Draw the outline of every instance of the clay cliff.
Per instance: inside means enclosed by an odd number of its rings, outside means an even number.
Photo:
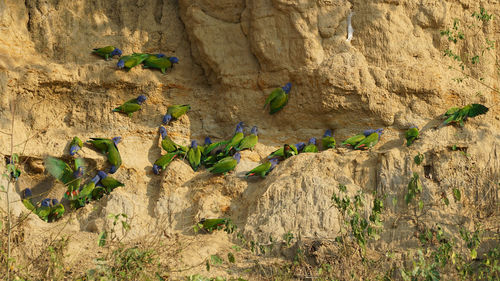
[[[335,238],[341,228],[338,209],[332,208],[331,195],[338,191],[339,184],[346,185],[350,195],[364,190],[370,203],[374,195],[384,199],[384,231],[375,247],[379,249],[416,247],[415,230],[423,225],[430,227],[437,225],[457,238],[459,226],[471,229],[479,221],[489,229],[498,232],[500,165],[499,71],[500,48],[489,51],[479,65],[467,64],[466,74],[482,79],[464,79],[459,67],[442,52],[452,45],[439,31],[452,27],[454,18],[460,19],[464,26],[475,23],[471,14],[483,7],[494,15],[500,15],[498,1],[366,1],[208,0],[66,1],[47,0],[20,1],[0,0],[0,153],[10,155],[10,125],[14,117],[14,152],[20,154],[23,174],[9,193],[11,212],[15,218],[27,212],[20,201],[21,192],[26,186],[47,197],[61,198],[65,187],[44,172],[42,162],[46,155],[61,157],[67,154],[69,142],[75,135],[81,138],[122,136],[119,147],[124,163],[114,176],[126,184],[100,200],[75,211],[68,210],[63,220],[47,224],[34,215],[29,215],[17,237],[19,245],[13,254],[22,261],[24,247],[40,249],[54,237],[68,237],[65,264],[75,275],[95,266],[92,259],[99,256],[97,242],[99,233],[114,228],[108,214],[127,214],[131,231],[116,230],[123,243],[145,240],[153,233],[164,243],[187,243],[189,250],[176,262],[180,268],[193,267],[177,276],[204,272],[204,261],[208,255],[226,251],[235,241],[223,232],[207,235],[194,235],[191,226],[202,218],[230,217],[246,239],[263,242],[290,232],[303,241],[323,241]],[[242,151],[242,160],[234,172],[224,176],[213,176],[203,169],[194,173],[187,163],[176,160],[159,176],[152,174],[151,165],[160,155],[158,126],[169,104],[191,104],[192,111],[168,127],[169,134],[176,142],[187,145],[191,139],[203,140],[206,135],[218,140],[229,138],[239,120],[259,127],[259,142],[254,151]],[[245,179],[244,174],[284,143],[294,143],[321,136],[326,129],[333,129],[337,143],[367,128],[385,128],[381,141],[370,151],[356,151],[341,147],[314,154],[301,154],[280,163],[266,179]],[[116,59],[110,62],[91,54],[92,48],[109,45],[120,47],[125,55],[135,52],[164,53],[181,61],[167,74],[138,67],[127,72],[116,69]],[[469,119],[465,126],[442,126],[442,115],[449,107],[480,103],[490,107],[488,114]],[[404,199],[409,181],[415,171],[420,175],[423,201],[427,209],[416,222],[405,215],[408,208]],[[457,52],[464,54],[481,47],[485,38],[499,42],[500,24],[484,22]],[[289,81],[293,84],[288,105],[279,113],[272,115],[262,108],[266,97],[273,89]],[[143,93],[148,99],[142,109],[131,118],[111,112],[112,108]],[[92,172],[106,164],[106,157],[85,146],[82,154]],[[405,146],[404,133],[413,124],[420,128],[421,138],[411,147]],[[462,201],[451,200],[448,206],[436,204],[443,197],[453,198],[453,189],[461,190]],[[353,10],[354,37],[347,42],[347,16]],[[414,157],[419,153],[425,156],[422,165],[415,164]],[[5,194],[1,193],[0,208],[6,210]],[[26,267],[28,271],[41,272],[33,263]],[[10,108],[12,102],[16,105],[13,117]],[[283,250],[275,258],[288,256]]]

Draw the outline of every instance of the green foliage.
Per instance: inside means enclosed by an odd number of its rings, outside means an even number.
[[[424,159],[424,155],[419,152],[414,158],[414,160],[415,164],[419,166],[423,161]]]
[[[87,280],[152,280],[143,278],[148,275],[144,270],[153,263],[153,250],[143,250],[136,247],[132,247],[130,248],[119,248],[113,251],[110,260],[104,262],[96,269],[89,270],[86,274],[84,279]]]
[[[109,219],[113,219],[112,227],[110,231],[104,230],[101,232],[98,238],[98,246],[103,247],[107,244],[108,239],[109,237],[111,242],[117,238],[116,231],[116,227],[119,223],[120,224],[125,232],[128,232],[130,229],[130,225],[128,222],[128,217],[126,214],[123,213],[119,214],[109,214],[108,217]]]
[[[418,173],[414,172],[413,175],[408,184],[408,190],[406,195],[405,196],[405,200],[406,204],[410,204],[413,200],[415,198],[419,196],[422,191],[422,186],[419,177]],[[419,201],[419,209],[422,209],[421,204],[424,204]]]
[[[453,62],[457,64],[461,73],[465,75],[466,77],[474,79],[489,88],[498,93],[500,93],[496,88],[485,83],[484,77],[478,77],[474,76],[473,72],[467,70],[478,65],[482,62],[491,62],[495,64],[499,73],[500,73],[500,66],[497,61],[493,61],[489,58],[495,57],[495,54],[491,52],[489,57],[485,56],[487,52],[489,52],[495,49],[495,41],[490,40],[487,38],[479,38],[482,34],[481,29],[493,19],[493,15],[488,13],[482,6],[478,12],[473,12],[471,16],[476,20],[470,25],[462,25],[459,19],[454,19],[452,26],[444,30],[440,31],[441,36],[445,37],[450,44],[450,46],[443,50],[443,55],[453,60]],[[467,39],[484,43],[478,46],[474,42],[475,47],[472,51],[468,45]],[[452,79],[458,83],[462,82],[464,78],[459,77]],[[464,49],[470,50],[469,52],[464,51]],[[451,70],[455,68],[450,65]]]
[[[283,235],[283,240],[284,240],[287,247],[290,247],[291,245],[292,240],[294,239],[294,235],[289,231],[287,233]]]
[[[383,208],[383,203],[379,198],[374,198],[371,213],[367,216],[364,214],[365,198],[364,192],[360,191],[352,198],[348,197],[346,186],[344,185],[339,185],[340,194],[334,193],[331,199],[334,207],[339,211],[342,222],[341,225],[340,236],[336,238],[336,241],[340,243],[344,243],[353,238],[357,245],[364,251],[368,240],[373,239],[377,240],[379,237],[380,228],[382,227],[381,215]]]

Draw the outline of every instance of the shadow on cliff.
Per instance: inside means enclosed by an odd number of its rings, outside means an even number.
[[[150,179],[148,180],[146,194],[149,200],[148,203],[148,213],[150,217],[155,217],[155,211],[156,205],[160,195],[161,189],[162,173],[159,175],[155,175],[152,171],[152,165],[144,168],[146,176]],[[161,155],[161,149],[159,146],[160,141],[158,140],[161,139],[157,136],[148,151],[148,159],[150,163],[154,163]]]

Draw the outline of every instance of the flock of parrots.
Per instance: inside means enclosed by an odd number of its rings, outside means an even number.
[[[159,133],[161,137],[161,146],[166,152],[154,162],[152,169],[154,173],[158,175],[175,159],[186,159],[195,172],[203,165],[213,174],[225,174],[235,169],[241,158],[240,151],[254,148],[258,141],[258,129],[256,125],[251,128],[250,134],[244,135],[244,125],[241,121],[236,126],[235,132],[230,139],[213,143],[209,137],[205,138],[203,145],[199,145],[196,140],[192,140],[189,147],[176,144],[168,135],[165,126],[159,126]],[[75,157],[69,164],[62,160],[49,156],[44,160],[45,169],[68,188],[64,196],[70,203],[71,207],[76,209],[84,206],[91,201],[100,199],[104,194],[108,194],[114,189],[124,184],[110,176],[106,172],[100,171],[87,183],[82,185],[85,165],[82,158]],[[121,57],[123,51],[112,46],[94,49],[92,53],[109,60],[114,56],[120,57],[116,67],[130,69],[142,63],[144,68],[156,68],[161,70],[164,74],[178,62],[177,57],[167,57],[163,54],[150,54],[136,53]],[[316,138],[310,138],[307,145],[303,142],[292,144],[285,144],[267,157],[265,162],[246,173],[246,177],[255,176],[265,177],[280,161],[301,153],[315,153],[319,151]],[[32,191],[26,188],[23,192],[23,203],[30,210],[46,221],[53,221],[62,217],[65,211],[64,206],[56,199],[47,198],[42,200],[39,207],[32,200]],[[85,142],[107,157],[110,167],[108,172],[113,175],[122,164],[118,147],[121,137],[109,138],[92,138]],[[462,108],[455,107],[448,110],[444,115],[446,119],[443,124],[457,123],[462,127],[467,118],[487,113],[488,108],[480,104],[470,104]],[[367,150],[376,145],[380,139],[384,129],[370,129],[344,140],[341,145],[350,147],[356,150]],[[264,109],[268,106],[270,114],[277,113],[287,105],[292,84],[288,82],[285,86],[273,90],[265,100]],[[146,96],[141,95],[126,102],[112,111],[126,114],[131,118],[136,111],[141,110],[141,105],[147,100]],[[162,122],[166,127],[171,122],[179,118],[191,109],[189,104],[169,106]],[[228,225],[229,219],[204,219],[198,223],[198,227],[208,230],[218,229],[224,225]],[[321,141],[321,146],[323,150],[336,147],[336,141],[332,135],[332,131],[327,129]],[[405,132],[408,147],[419,138],[419,130],[415,125]],[[69,154],[74,157],[83,146],[83,141],[75,136],[70,145]],[[18,174],[10,176],[17,179],[20,174],[20,169]]]

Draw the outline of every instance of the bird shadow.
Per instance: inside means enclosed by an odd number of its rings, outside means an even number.
[[[150,179],[147,184],[146,194],[149,199],[148,206],[148,213],[151,217],[155,217],[155,211],[156,205],[160,196],[161,190],[161,182],[163,178],[161,175],[155,175],[152,171],[152,165],[144,168],[146,176]],[[160,137],[156,137],[153,143],[148,151],[148,159],[150,163],[154,163],[161,155],[161,149],[159,146],[160,140],[159,142]]]

